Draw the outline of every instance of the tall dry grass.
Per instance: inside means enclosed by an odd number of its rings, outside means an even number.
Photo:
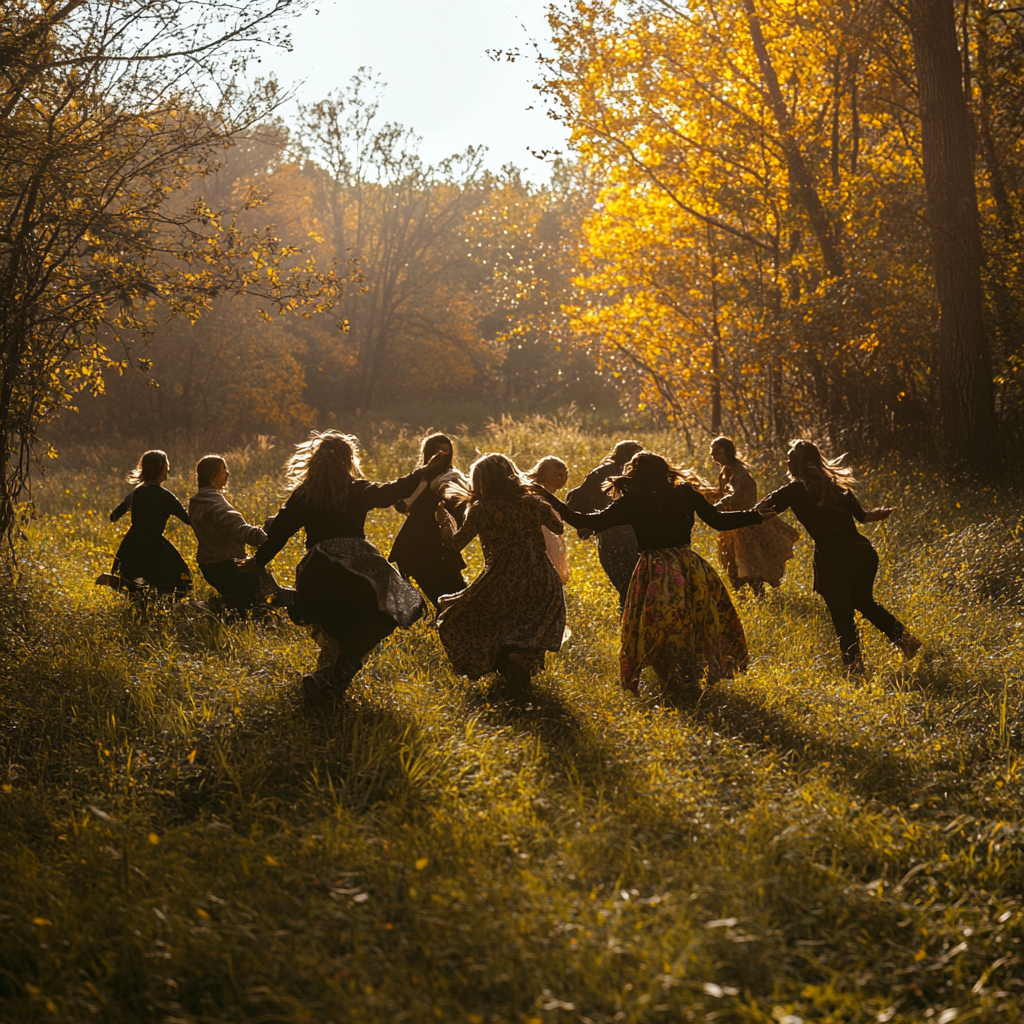
[[[136,610],[91,580],[107,566],[120,532],[105,515],[123,495],[124,453],[97,453],[94,463],[55,471],[35,493],[37,517],[24,523],[20,575],[2,594],[0,693],[0,1019],[5,1021],[320,1022],[894,1021],[1019,1020],[1024,996],[1020,716],[1024,667],[1021,514],[1002,493],[960,493],[940,478],[909,469],[863,473],[865,498],[899,506],[890,522],[870,530],[884,562],[879,595],[927,641],[923,654],[908,666],[874,632],[863,631],[870,676],[861,684],[842,675],[829,622],[810,587],[809,545],[804,542],[782,588],[760,603],[737,596],[754,655],[749,672],[708,692],[696,707],[628,697],[616,687],[616,606],[590,543],[571,540],[570,643],[550,661],[527,705],[506,706],[487,687],[453,677],[428,623],[391,637],[372,657],[336,716],[304,717],[295,684],[314,651],[303,631],[222,624],[189,607]],[[613,441],[563,421],[505,421],[459,441],[466,463],[475,450],[509,450],[523,466],[554,452],[571,464],[573,484]],[[261,445],[230,454],[234,500],[253,520],[273,510],[285,448]],[[392,477],[412,465],[417,438],[383,430],[366,437],[368,473]],[[390,511],[372,517],[370,536],[383,549],[400,520]],[[188,495],[184,461],[173,454],[172,490]],[[276,561],[286,581],[299,553],[297,540]],[[713,562],[714,537],[699,525],[695,544]],[[189,532],[172,526],[171,537],[192,558]],[[672,438],[640,438],[677,454]]]

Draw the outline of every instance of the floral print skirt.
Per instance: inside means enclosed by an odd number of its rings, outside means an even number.
[[[746,667],[748,655],[745,633],[725,586],[712,567],[688,546],[642,551],[629,587],[622,619],[620,653],[620,676],[623,687],[636,692],[643,667],[652,666],[664,685],[706,682],[711,683]]]

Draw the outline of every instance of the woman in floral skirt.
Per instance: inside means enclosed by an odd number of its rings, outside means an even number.
[[[771,516],[752,511],[724,512],[711,505],[687,479],[686,475],[655,453],[640,452],[630,460],[623,475],[611,479],[606,486],[614,500],[604,511],[588,514],[576,512],[552,496],[549,500],[567,524],[598,531],[629,524],[635,531],[641,555],[630,581],[621,625],[620,679],[624,688],[636,693],[642,668],[652,666],[664,690],[718,680],[746,667],[748,654],[744,630],[727,591],[712,567],[689,546],[696,515],[715,530],[737,529],[760,523]]]

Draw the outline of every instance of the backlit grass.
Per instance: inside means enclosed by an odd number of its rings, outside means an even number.
[[[0,1019],[7,1021],[456,1022],[839,1021],[1004,1021],[1023,1017],[1021,764],[1024,585],[1019,502],[991,491],[953,497],[940,477],[903,470],[865,474],[864,499],[898,504],[890,523],[868,529],[884,561],[879,594],[927,643],[909,666],[869,627],[863,631],[869,676],[862,684],[844,677],[824,605],[810,590],[809,544],[803,541],[784,586],[761,603],[737,597],[753,653],[749,672],[708,692],[696,706],[629,698],[617,688],[615,600],[590,543],[570,539],[569,642],[549,663],[527,705],[507,706],[485,685],[454,678],[428,623],[395,634],[372,657],[336,716],[304,717],[295,681],[316,655],[304,631],[221,624],[186,606],[139,612],[91,579],[106,568],[122,530],[105,519],[124,491],[125,454],[101,453],[63,465],[36,492],[37,517],[24,522],[20,573],[2,595],[0,702]],[[552,452],[567,459],[574,484],[611,442],[562,421],[503,422],[463,446],[512,451],[523,465]],[[274,508],[284,448],[256,447],[230,456],[233,500],[255,521]],[[379,479],[412,468],[416,438],[385,431],[371,436],[366,470]],[[371,537],[385,552],[400,518],[388,510],[372,517]],[[172,490],[187,498],[186,460],[172,452]],[[296,539],[273,565],[286,583],[301,550]],[[712,532],[698,525],[695,545],[716,564]],[[187,529],[169,531],[189,559],[195,552]],[[671,438],[641,438],[677,454]],[[758,475],[779,483],[776,465]]]

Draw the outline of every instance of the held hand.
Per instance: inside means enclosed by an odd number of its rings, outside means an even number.
[[[892,507],[878,507],[867,511],[865,518],[865,522],[875,522],[882,521],[888,518],[895,509]]]
[[[777,514],[767,503],[767,497],[758,502],[753,508],[753,510],[759,512],[763,515],[767,513]]]
[[[771,509],[766,508],[762,510],[757,509],[760,513],[762,517],[762,521],[767,521],[775,517],[779,514],[777,512]]]
[[[444,450],[435,453],[423,468],[422,472],[425,479],[430,480],[448,468],[448,464],[451,457],[450,453]]]
[[[439,502],[435,511],[435,520],[440,525],[444,525],[446,521],[452,522],[453,524],[454,521],[448,512],[444,502]]]
[[[240,572],[247,573],[257,571],[258,567],[255,559],[252,555],[244,559],[235,559],[235,563]]]

